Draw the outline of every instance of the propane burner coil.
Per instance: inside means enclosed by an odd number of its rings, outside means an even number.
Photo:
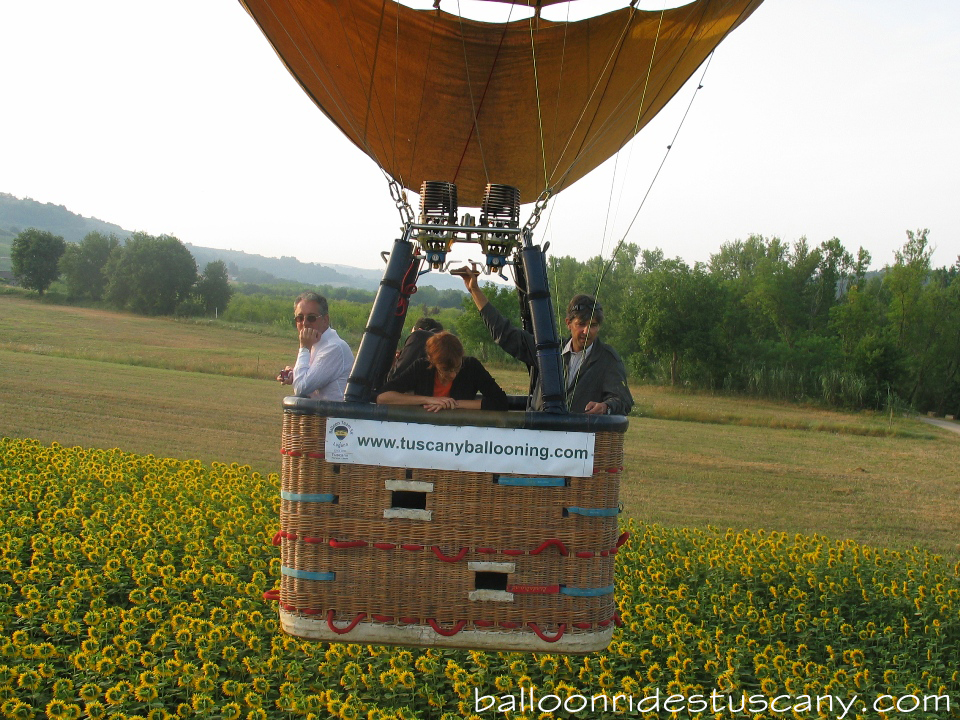
[[[457,186],[453,183],[441,181],[424,181],[421,186],[420,197],[420,224],[456,225],[458,209]]]
[[[491,227],[508,228],[519,228],[520,193],[518,188],[512,186],[490,183],[486,187],[481,210],[480,225]]]

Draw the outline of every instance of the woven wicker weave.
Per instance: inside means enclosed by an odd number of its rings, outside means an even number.
[[[565,478],[562,487],[514,486],[508,478],[531,476],[333,463],[323,457],[327,413],[343,417],[351,405],[301,402],[284,412],[280,546],[283,572],[279,596],[284,629],[294,635],[323,640],[573,652],[588,652],[607,646],[615,620],[614,561],[620,535],[616,516],[591,517],[566,512],[566,508],[617,508],[625,421],[611,431],[596,431],[593,476]],[[425,509],[411,513],[416,517],[389,517],[393,488],[425,488]],[[475,420],[501,414],[470,415]]]

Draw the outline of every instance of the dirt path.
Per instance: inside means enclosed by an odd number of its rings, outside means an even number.
[[[920,420],[927,423],[948,429],[956,433],[960,433],[960,423],[935,418],[921,417]]]

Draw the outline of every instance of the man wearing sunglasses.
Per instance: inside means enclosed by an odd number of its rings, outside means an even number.
[[[352,351],[346,342],[331,328],[326,298],[314,292],[303,292],[295,301],[293,322],[298,331],[300,348],[295,364],[292,368],[288,366],[277,378],[280,382],[293,385],[294,395],[332,401],[342,401],[353,362]]]
[[[627,384],[625,366],[615,349],[599,340],[598,335],[604,316],[602,306],[590,295],[576,295],[568,305],[565,321],[570,337],[562,347],[562,364],[565,382],[567,408],[574,413],[627,415],[632,408],[633,399]],[[464,267],[451,273],[461,276],[492,338],[504,351],[525,363],[530,371],[530,396],[527,407],[532,410],[542,410],[542,391],[536,360],[536,345],[533,335],[512,325],[488,300],[478,285],[479,272],[474,268]]]

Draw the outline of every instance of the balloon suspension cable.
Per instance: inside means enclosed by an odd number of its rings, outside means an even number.
[[[381,168],[384,174],[387,179],[391,197],[394,201],[397,209],[401,216],[402,224],[406,226],[414,223],[415,219],[414,212],[408,201],[406,191],[397,180],[392,177],[385,171]]]
[[[478,104],[475,99],[470,74],[462,12],[458,1],[458,13],[461,31],[460,36],[464,57],[464,68],[470,97],[473,121],[470,132],[464,144],[463,152],[455,172],[453,180],[456,181],[469,147],[470,141],[475,132],[486,181],[489,185],[490,180],[478,123],[479,115],[491,83],[494,71],[497,65],[512,15],[514,6],[511,4],[507,21],[504,25],[499,44]]]
[[[553,188],[547,186],[541,193],[535,202],[533,210],[523,228],[525,236],[531,235],[539,222],[543,211],[547,206],[553,194]]]
[[[665,12],[661,10],[650,56],[633,131],[629,138],[637,136],[645,107],[645,101],[654,64]],[[620,148],[615,156],[613,173],[611,178],[610,191],[601,244],[600,257],[602,257],[608,236],[608,230],[611,226],[610,220],[616,182],[617,171],[619,167],[620,153],[627,141]],[[627,156],[626,166],[623,171],[624,178],[628,175],[632,160],[633,144],[631,144]],[[618,215],[625,185],[625,181],[621,187],[621,192],[617,204],[617,210],[614,215]]]
[[[541,105],[539,79],[537,69],[537,62],[535,36],[533,27],[535,18],[531,17],[529,22],[532,64],[537,107],[537,113],[541,151],[541,157],[545,188],[549,187],[549,179],[547,173],[542,111]],[[535,17],[539,20],[539,14]]]
[[[688,116],[694,101],[703,87],[703,82],[713,57],[712,51],[708,58],[699,82],[692,96],[673,136],[655,173],[648,186],[634,215],[614,249],[609,260],[603,267],[597,283],[597,292],[598,294],[605,275],[612,267],[620,250],[637,219],[657,180]]]

